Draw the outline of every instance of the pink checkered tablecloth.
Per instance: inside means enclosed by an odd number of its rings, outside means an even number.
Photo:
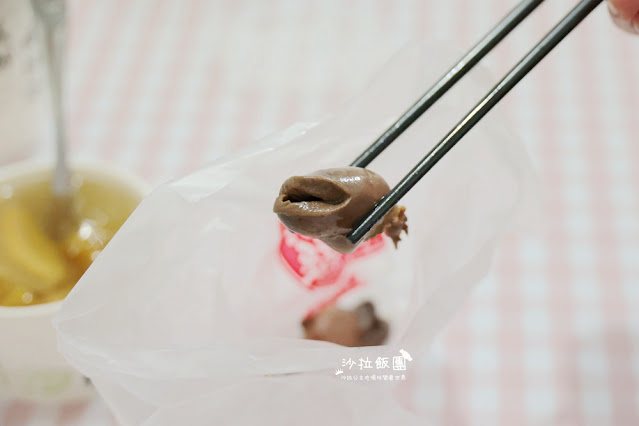
[[[537,167],[543,192],[542,227],[530,234],[505,240],[490,276],[479,286],[424,359],[415,385],[414,405],[433,425],[639,425],[639,68],[639,40],[614,29],[603,5],[506,98],[508,118],[521,135]],[[74,157],[104,160],[134,170],[154,184],[183,174],[219,156],[285,126],[329,111],[357,92],[392,54],[411,39],[444,39],[468,48],[518,0],[271,0],[81,0],[72,1],[69,70],[70,135]],[[89,404],[54,408],[0,400],[0,426],[97,426],[114,424],[104,404],[99,399]],[[576,2],[564,0],[548,0],[484,62],[495,75],[501,75]]]

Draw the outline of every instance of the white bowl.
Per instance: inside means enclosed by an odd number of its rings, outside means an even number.
[[[12,307],[0,306],[0,397],[16,398],[42,403],[61,403],[86,399],[94,395],[93,387],[87,379],[71,368],[57,350],[56,334],[51,322],[54,315],[60,309],[62,301],[25,307]],[[131,195],[139,196],[140,200],[150,191],[148,185],[135,176],[102,164],[88,164],[84,163],[71,169],[94,179],[107,181],[129,190]],[[52,172],[52,166],[28,162],[0,168],[0,183],[13,182],[27,183],[31,180],[41,180],[44,174]]]

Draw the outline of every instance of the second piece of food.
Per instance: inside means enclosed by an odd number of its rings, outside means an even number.
[[[317,314],[304,320],[302,324],[307,339],[326,341],[349,347],[376,346],[384,344],[388,335],[389,327],[385,321],[377,317],[374,306],[371,302],[364,302],[351,311],[341,309],[333,305],[326,308]]]

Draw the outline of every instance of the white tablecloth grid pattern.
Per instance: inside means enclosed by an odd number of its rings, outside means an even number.
[[[614,29],[603,5],[504,100],[508,117],[525,142],[539,172],[543,203],[541,225],[529,234],[505,240],[490,277],[483,282],[439,338],[417,373],[411,376],[414,408],[424,415],[426,425],[639,425],[639,109],[639,40]],[[307,120],[329,111],[360,90],[380,66],[407,41],[415,39],[453,40],[467,48],[517,2],[513,0],[393,0],[272,0],[155,0],[72,1],[68,93],[73,157],[99,159],[133,169],[154,184],[191,171],[208,161],[296,121]],[[49,426],[110,425],[112,421],[102,401],[54,409],[5,400],[0,407],[1,426]],[[548,0],[484,62],[497,76],[502,74],[576,2]]]

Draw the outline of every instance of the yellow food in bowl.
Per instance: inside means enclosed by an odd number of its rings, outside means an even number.
[[[74,176],[75,200],[79,215],[79,222],[76,228],[60,242],[56,242],[48,233],[48,217],[51,205],[50,174],[42,174],[39,178],[26,182],[0,182],[0,306],[26,306],[57,301],[65,297],[137,206],[140,196],[115,183],[79,175]]]

